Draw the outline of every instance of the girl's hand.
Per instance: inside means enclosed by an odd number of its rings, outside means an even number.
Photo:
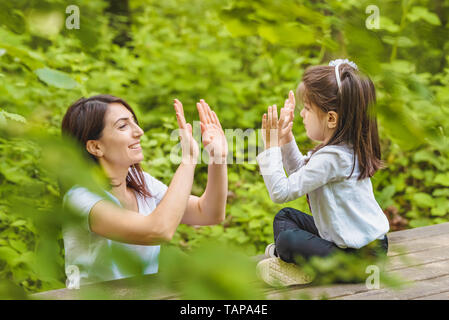
[[[209,153],[210,159],[213,159],[211,163],[224,164],[228,153],[228,146],[226,138],[221,125],[218,118],[216,114],[202,98],[198,104],[197,102],[197,107],[200,119],[200,123],[202,135],[203,144],[205,148]]]
[[[278,123],[279,146],[282,146],[295,139],[292,133],[293,120],[294,118],[295,100],[294,93],[290,89],[289,94],[289,98],[286,100],[283,108],[281,108],[280,114],[279,125]]]
[[[196,141],[192,135],[192,128],[191,124],[186,122],[184,115],[182,103],[176,99],[174,101],[174,106],[176,114],[178,124],[180,131],[180,136],[182,152],[182,163],[187,164],[191,164],[196,165],[199,153],[199,149],[198,145]]]
[[[276,105],[268,106],[268,112],[263,115],[262,122],[262,137],[265,145],[265,149],[269,149],[269,148],[278,146],[278,122],[277,109]]]

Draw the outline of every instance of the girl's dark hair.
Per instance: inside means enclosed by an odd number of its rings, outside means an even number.
[[[86,144],[88,140],[97,140],[101,138],[105,124],[104,119],[109,104],[114,103],[120,103],[132,113],[137,123],[136,115],[128,103],[122,99],[111,95],[97,95],[86,99],[83,97],[74,102],[68,109],[62,121],[62,134],[76,139],[82,147],[87,157],[91,159],[98,164],[98,159],[87,151]],[[152,196],[146,186],[143,172],[139,164],[133,164],[128,172],[126,179],[127,186],[133,189],[142,196]]]
[[[354,152],[354,159],[352,171],[348,178],[352,177],[355,167],[356,155],[358,159],[360,172],[358,180],[373,176],[376,171],[383,168],[377,124],[373,109],[376,102],[376,95],[373,82],[367,77],[361,75],[358,71],[348,64],[343,63],[338,66],[341,84],[341,88],[339,91],[334,66],[316,66],[310,67],[305,71],[302,84],[298,87],[297,94],[305,102],[320,109],[325,113],[332,111],[338,113],[338,119],[336,131],[327,143],[322,143],[312,150],[312,154],[327,145],[336,145],[341,143],[352,144]]]

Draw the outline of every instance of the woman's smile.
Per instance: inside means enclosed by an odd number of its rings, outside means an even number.
[[[133,144],[129,146],[130,149],[137,150],[142,150],[140,143],[140,141],[138,142]]]

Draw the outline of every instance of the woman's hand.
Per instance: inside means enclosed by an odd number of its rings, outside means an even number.
[[[191,124],[186,122],[184,115],[182,103],[178,99],[174,99],[174,106],[176,114],[178,124],[180,131],[180,136],[182,152],[182,163],[187,164],[192,164],[196,165],[199,153],[199,149],[198,145],[196,141],[192,135],[192,128]]]
[[[269,148],[278,146],[278,120],[277,109],[276,105],[268,106],[268,112],[263,115],[262,122],[262,137],[265,145],[265,149],[269,149]]]
[[[225,163],[228,152],[228,147],[226,138],[221,125],[218,118],[216,114],[202,98],[198,104],[197,102],[197,109],[199,114],[203,145],[208,152],[211,160],[212,159],[212,163],[221,164]]]
[[[293,120],[294,118],[295,100],[294,93],[290,90],[289,94],[289,98],[286,100],[283,108],[281,108],[278,126],[279,146],[282,146],[295,139],[292,133]]]

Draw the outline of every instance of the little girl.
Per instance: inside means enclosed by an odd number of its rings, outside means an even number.
[[[272,285],[288,285],[306,283],[312,281],[294,264],[298,256],[308,259],[314,256],[325,257],[338,251],[355,252],[368,245],[378,252],[387,253],[388,245],[386,234],[389,230],[389,222],[375,199],[370,178],[382,166],[376,118],[372,116],[371,108],[375,103],[375,89],[371,80],[359,74],[356,64],[345,59],[330,61],[329,66],[315,66],[307,69],[299,86],[297,92],[305,107],[300,112],[308,138],[322,142],[304,157],[299,150],[291,130],[293,122],[295,103],[294,95],[291,90],[278,119],[276,106],[270,106],[267,113],[262,116],[262,131],[266,150],[258,155],[257,160],[271,199],[277,203],[284,203],[306,195],[309,206],[313,217],[292,208],[283,208],[274,218],[274,243],[267,247],[266,254],[271,257],[258,263],[257,271],[264,281]]]

